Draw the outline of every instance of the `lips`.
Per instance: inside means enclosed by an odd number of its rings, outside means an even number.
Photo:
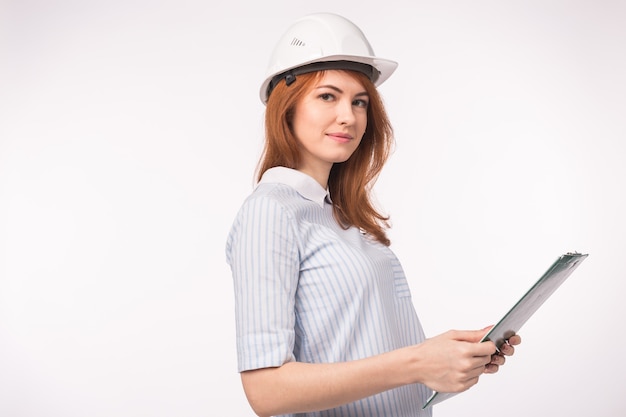
[[[339,142],[344,143],[348,142],[354,138],[351,135],[343,133],[328,133],[327,136],[328,136],[332,139]]]

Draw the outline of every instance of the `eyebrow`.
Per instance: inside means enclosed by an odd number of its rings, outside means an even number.
[[[328,88],[333,90],[341,94],[345,93],[344,92],[344,91],[337,87],[333,85],[319,85],[321,86],[317,86],[316,89]],[[365,91],[355,94],[355,97],[364,96],[369,96],[369,94]]]

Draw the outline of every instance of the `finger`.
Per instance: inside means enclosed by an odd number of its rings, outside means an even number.
[[[515,348],[509,344],[508,343],[504,343],[500,348],[500,352],[504,355],[509,356],[513,355],[515,351]]]
[[[487,341],[473,345],[476,347],[476,355],[478,356],[489,355],[496,353],[498,349],[497,349],[495,344],[491,341]]]
[[[513,335],[515,336],[511,336],[508,340],[508,343],[513,346],[521,344],[521,336],[517,335]]]
[[[488,362],[475,366],[470,369],[467,369],[464,373],[465,377],[464,378],[466,381],[475,378],[477,378],[485,372],[487,368],[491,368],[492,366],[489,360]]]
[[[501,354],[497,353],[491,356],[491,362],[485,366],[485,370],[484,373],[491,374],[495,373],[499,371],[499,367],[505,364],[506,360],[506,358]]]
[[[491,364],[494,360],[493,356],[495,355],[487,354],[489,355],[482,356],[478,356],[474,357],[474,361],[470,368],[467,368],[472,370],[472,372],[477,372],[481,373],[485,370],[483,368]],[[496,361],[500,361],[497,358]]]
[[[462,390],[464,391],[470,388],[478,383],[480,375],[484,372],[481,372],[481,373],[471,377],[462,382],[463,388]]]
[[[495,354],[493,355],[492,355],[490,364],[492,365],[496,365],[500,366],[505,364],[506,360],[507,359],[503,356],[499,354]]]
[[[499,371],[499,365],[495,364],[488,364],[485,368],[484,373],[487,374],[493,374]]]
[[[479,330],[451,331],[451,335],[453,339],[459,341],[463,341],[475,343],[480,341],[487,332],[492,326],[487,327],[487,328]]]

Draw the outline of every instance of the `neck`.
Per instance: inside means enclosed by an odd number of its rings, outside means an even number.
[[[302,166],[304,167],[298,167],[297,170],[310,176],[314,179],[325,189],[327,188],[329,175],[330,175],[330,168],[333,166],[331,165],[327,168],[320,168],[314,169],[311,167]]]

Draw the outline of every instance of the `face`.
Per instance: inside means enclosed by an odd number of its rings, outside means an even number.
[[[293,122],[293,130],[301,148],[301,162],[297,169],[311,175],[323,184],[327,181],[322,178],[327,178],[334,163],[346,161],[358,147],[366,129],[367,123],[367,110],[369,102],[369,97],[363,85],[348,73],[343,71],[329,70],[317,81],[296,106]]]

